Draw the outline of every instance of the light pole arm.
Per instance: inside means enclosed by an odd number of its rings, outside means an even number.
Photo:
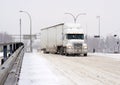
[[[69,13],[64,13],[67,14],[68,14],[72,16],[74,20],[74,23],[76,23],[76,18],[73,14]]]
[[[72,16],[74,20],[74,23],[76,23],[77,19],[80,15],[86,15],[86,13],[81,13],[76,16],[75,16],[71,13],[66,13],[64,14],[68,14]]]
[[[81,15],[86,15],[86,13],[81,13],[79,14],[75,17],[77,21],[77,18]]]
[[[31,17],[29,13],[25,11],[19,11],[25,13],[29,16],[30,22],[30,29],[32,26],[32,21]]]

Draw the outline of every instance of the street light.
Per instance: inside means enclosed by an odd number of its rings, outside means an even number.
[[[29,16],[30,22],[30,50],[32,53],[32,21],[31,17],[29,13],[25,11],[18,11],[21,12],[25,13]]]
[[[76,16],[75,16],[71,13],[66,13],[64,14],[68,14],[72,16],[74,20],[74,23],[76,23],[77,19],[80,15],[86,15],[86,13],[80,13]]]

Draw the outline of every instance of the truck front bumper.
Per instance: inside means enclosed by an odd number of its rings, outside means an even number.
[[[67,48],[66,51],[68,54],[86,54],[87,53],[87,49],[77,49],[71,48]]]

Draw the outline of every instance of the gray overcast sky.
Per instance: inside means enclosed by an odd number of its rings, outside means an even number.
[[[98,34],[98,18],[97,20],[96,16],[101,16],[101,35],[116,34],[120,34],[120,10],[119,12],[120,4],[120,0],[0,0],[0,32],[6,32],[10,34],[18,34],[19,32],[19,20],[21,17],[22,21],[22,34],[28,34],[29,32],[29,20],[28,16],[24,13],[20,13],[19,11],[21,10],[29,12],[32,18],[32,27],[33,33],[39,33],[41,28],[57,24],[63,22],[73,22],[73,18],[69,15],[63,13],[73,13],[71,14],[76,15],[79,13],[87,13],[87,15],[83,16],[79,16],[77,22],[81,24],[83,28],[89,35],[93,35]]]

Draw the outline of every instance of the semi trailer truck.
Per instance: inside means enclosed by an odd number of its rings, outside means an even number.
[[[85,35],[83,29],[82,29],[80,24],[76,23],[71,23],[73,24],[67,23],[62,23],[60,24],[59,24],[52,26],[41,29],[41,50],[43,50],[45,54],[46,53],[56,53],[68,55],[71,54],[84,54],[82,55],[87,56],[87,44],[86,44],[84,39]]]

